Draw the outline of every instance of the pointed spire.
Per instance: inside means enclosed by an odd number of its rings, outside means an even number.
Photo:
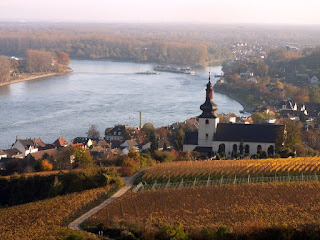
[[[211,73],[209,70],[209,80],[206,86],[207,86],[206,91],[206,99],[205,103],[200,106],[200,109],[204,112],[198,117],[212,118],[216,118],[218,117],[216,113],[214,112],[216,111],[218,107],[217,106],[213,101],[213,86],[211,82]]]

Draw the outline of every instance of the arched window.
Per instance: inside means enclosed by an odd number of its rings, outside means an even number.
[[[221,153],[225,153],[225,144],[220,144],[219,147],[218,153],[221,154]]]
[[[259,145],[257,147],[257,153],[260,153],[262,151],[262,147],[263,146]]]
[[[209,119],[206,119],[205,124],[209,124]]]
[[[245,146],[245,154],[249,154],[250,150],[250,148],[248,144],[246,145]]]
[[[268,149],[267,148],[268,155],[274,155],[274,149],[273,145],[270,145]]]
[[[233,147],[233,152],[237,152],[238,150],[238,148],[236,144],[234,144]]]

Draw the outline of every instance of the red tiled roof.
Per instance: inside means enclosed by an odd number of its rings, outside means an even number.
[[[57,139],[53,144],[54,145],[57,147],[60,147],[68,145],[68,142],[63,138],[61,137]]]
[[[34,141],[34,142],[37,146],[44,147],[47,145],[40,139],[42,138],[36,138],[32,140]]]

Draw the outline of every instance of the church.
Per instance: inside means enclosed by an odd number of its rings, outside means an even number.
[[[200,107],[202,114],[198,117],[199,125],[198,132],[186,132],[183,147],[183,151],[195,151],[199,152],[203,155],[208,154],[213,152],[218,153],[222,153],[227,157],[231,157],[233,153],[238,153],[242,155],[252,155],[264,151],[268,157],[275,154],[275,144],[278,134],[285,135],[285,125],[265,124],[219,123],[219,118],[216,112],[218,106],[213,101],[213,86],[210,80],[210,72],[209,75],[209,81],[206,87],[206,98],[204,103]]]

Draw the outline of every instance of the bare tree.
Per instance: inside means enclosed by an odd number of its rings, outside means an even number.
[[[98,130],[96,125],[91,125],[87,132],[86,131],[87,137],[92,139],[93,138],[100,138],[100,134]]]

